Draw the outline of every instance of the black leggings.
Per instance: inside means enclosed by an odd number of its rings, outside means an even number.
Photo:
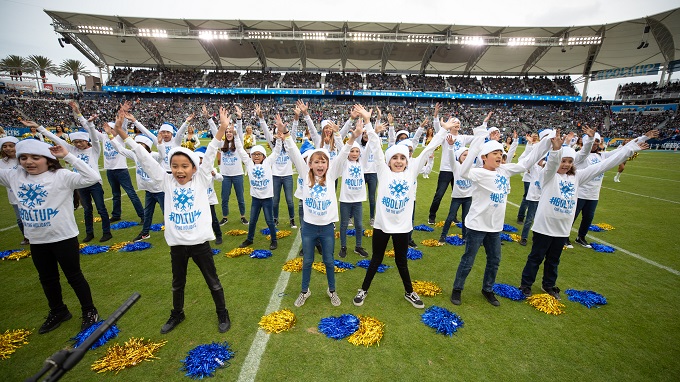
[[[48,302],[50,310],[54,313],[65,311],[68,307],[63,303],[59,271],[60,266],[68,282],[73,289],[80,303],[83,313],[95,308],[92,298],[90,287],[81,270],[80,263],[79,244],[76,236],[59,242],[40,244],[30,244],[31,256],[35,267],[38,272],[40,282]]]
[[[362,285],[362,289],[367,292],[370,287],[371,283],[379,267],[382,263],[387,245],[391,236],[394,248],[396,265],[403,283],[406,293],[412,293],[413,289],[408,269],[407,257],[409,237],[410,232],[404,233],[396,233],[392,234],[386,233],[379,229],[374,229],[372,239],[372,248],[373,254]]]

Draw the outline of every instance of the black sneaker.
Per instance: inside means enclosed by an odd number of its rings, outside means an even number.
[[[442,235],[439,239],[439,243],[446,244],[446,238],[443,236]]]
[[[241,217],[240,220],[242,224],[247,225],[249,224],[249,222],[245,217]]]
[[[224,333],[228,331],[230,329],[231,325],[229,315],[227,311],[223,313],[218,314],[218,329],[220,333]]]
[[[524,224],[524,218],[518,218],[517,220],[517,224]]]
[[[223,240],[221,236],[217,237],[216,237],[215,241],[215,245],[221,245],[223,242]]]
[[[592,246],[584,239],[586,238],[581,237],[577,237],[575,241],[575,242],[579,244],[585,248],[592,248]]]
[[[366,250],[362,247],[355,247],[354,252],[364,258],[370,257]]]
[[[45,322],[42,325],[39,330],[39,334],[44,334],[49,332],[59,327],[61,323],[71,319],[72,317],[71,313],[67,310],[56,313],[49,312]]]
[[[362,290],[364,289],[359,289],[357,294],[356,295],[353,300],[353,304],[356,306],[359,306],[363,305],[365,299],[367,294],[367,291]]]
[[[84,330],[88,328],[92,325],[99,321],[99,317],[98,313],[96,309],[92,309],[85,312],[83,314],[82,318],[81,331]]]
[[[320,244],[316,244],[318,245],[315,245],[315,247],[319,255],[320,254],[321,256],[322,252],[322,248]]]
[[[278,246],[277,243],[277,241],[272,241],[270,244],[270,250],[276,250]]]
[[[347,248],[346,246],[342,246],[338,254],[340,258],[345,258],[347,254]]]
[[[299,227],[295,224],[295,220],[296,219],[292,218],[290,220],[290,226],[293,230],[294,229]]]
[[[408,245],[410,248],[414,248],[414,249],[418,248],[418,247],[414,240],[411,239],[408,244]]]
[[[375,221],[374,217],[373,219],[372,217],[369,221],[369,225],[372,226],[374,225]]]
[[[112,234],[109,231],[108,233],[104,233],[102,237],[100,238],[99,242],[105,242],[113,238]]]
[[[278,226],[279,223],[278,218],[275,218],[274,221],[274,225],[277,226]]]
[[[558,300],[561,300],[561,298],[559,294],[560,290],[557,286],[549,287],[544,286],[543,285],[542,290],[553,297]]]
[[[424,308],[424,304],[420,299],[418,295],[414,290],[413,292],[409,293],[405,293],[404,298],[408,301],[416,308],[420,309]]]
[[[527,286],[520,286],[519,288],[522,293],[525,297],[529,297],[532,296],[532,291],[531,287]]]
[[[83,242],[89,242],[93,240],[94,238],[94,234],[92,233],[87,233],[84,239],[83,238]]]
[[[29,245],[30,243],[29,239],[25,237],[24,237],[20,244],[21,245]]]
[[[246,238],[239,246],[239,248],[244,248],[249,246],[253,244],[253,242],[247,239]]]
[[[453,223],[456,224],[460,223],[460,222],[455,216],[453,219]]]
[[[500,306],[500,302],[497,299],[493,291],[489,291],[489,292],[482,290],[482,293],[489,303],[494,306]]]
[[[298,256],[302,257],[304,255],[303,250],[301,247],[298,254]]]
[[[456,289],[455,288],[452,292],[450,299],[451,303],[455,305],[461,305],[461,292],[463,291]]]
[[[109,220],[111,223],[121,221],[121,217],[110,217]]]
[[[519,242],[520,245],[522,246],[526,246],[527,244],[527,239],[522,238]]]
[[[434,218],[428,218],[428,224],[430,225],[434,225],[436,223]]]
[[[225,217],[224,218],[223,217],[219,223],[220,226],[224,225],[228,223],[228,219],[229,218]]]
[[[568,238],[565,243],[565,247],[569,249],[573,249],[574,248],[569,238]]]
[[[165,334],[171,331],[179,324],[185,319],[185,315],[182,311],[179,315],[171,315],[167,322],[162,327],[160,331],[161,334]]]
[[[137,242],[151,238],[149,233],[143,234],[145,233],[140,233],[140,234],[136,236],[133,240],[135,242]]]

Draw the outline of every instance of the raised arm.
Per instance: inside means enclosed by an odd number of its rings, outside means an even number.
[[[583,141],[583,147],[576,153],[576,157],[574,159],[574,165],[581,163],[586,160],[587,156],[591,153],[592,146],[594,143],[594,136],[595,130],[590,128],[588,125],[584,125],[582,130],[584,134]]]
[[[216,155],[221,146],[225,131],[233,126],[232,123],[231,118],[226,109],[220,107],[220,126],[207,148],[202,162],[200,166],[199,171],[207,178],[213,179],[212,173]]]
[[[543,184],[546,184],[552,181],[560,165],[562,156],[562,151],[561,149],[566,137],[562,137],[556,134],[555,137],[551,139],[551,151],[549,152],[548,159],[543,170]]]
[[[577,176],[580,182],[584,183],[589,181],[608,170],[617,166],[638,151],[644,150],[649,148],[648,144],[644,142],[639,143],[634,140],[620,148],[611,152],[611,155],[602,161],[582,169],[577,170]]]
[[[194,115],[193,113],[189,115],[176,133],[172,140],[175,147],[180,146],[181,146],[184,135],[188,127],[190,122],[194,119]]]
[[[21,123],[28,127],[32,126],[36,127],[38,132],[39,132],[44,136],[51,140],[55,145],[59,145],[65,147],[69,152],[74,150],[75,146],[72,145],[67,142],[42,126],[38,126],[36,122],[30,121],[26,121],[22,120]]]
[[[78,172],[69,172],[65,178],[65,181],[70,188],[75,189],[87,187],[101,181],[101,177],[98,171],[95,170],[86,163],[72,154],[68,152],[64,146],[59,145],[48,148],[55,158],[62,159],[73,166]]]
[[[150,179],[156,182],[163,182],[167,173],[160,163],[159,164],[147,150],[136,142],[132,137],[128,136],[127,131],[122,128],[122,116],[118,115],[116,119],[115,129],[118,134],[134,152],[137,158],[138,163],[149,176]]]
[[[277,129],[277,136],[283,139],[283,143],[289,156],[299,175],[300,176],[304,176],[309,170],[307,165],[302,157],[298,147],[297,146],[289,131],[286,133],[287,129],[280,116],[281,115],[276,114],[275,121]]]

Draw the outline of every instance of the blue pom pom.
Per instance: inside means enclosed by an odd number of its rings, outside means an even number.
[[[446,242],[451,245],[457,246],[461,246],[465,244],[465,240],[461,238],[456,235],[452,236],[447,236],[445,239]]]
[[[75,348],[79,347],[93,332],[101,326],[105,321],[101,320],[87,328],[78,333],[75,337],[71,338],[75,342],[73,346]],[[88,349],[93,350],[104,345],[110,340],[117,337],[120,331],[116,325],[114,324]]]
[[[215,370],[229,364],[228,360],[233,359],[234,352],[230,350],[228,342],[218,343],[214,343],[199,345],[188,352],[188,356],[182,361],[183,365],[181,370],[186,372],[185,375],[194,379],[200,379],[213,376]]]
[[[359,318],[351,314],[343,314],[338,317],[333,316],[324,318],[321,319],[318,325],[318,330],[329,338],[339,340],[348,337],[358,330],[359,326]]]
[[[462,229],[463,223],[461,222],[457,222],[459,223],[455,223],[455,224],[457,227]]]
[[[123,221],[109,225],[112,230],[116,230],[123,229],[135,226],[137,226],[140,224],[137,222],[125,221]]]
[[[334,265],[339,268],[348,269],[354,269],[355,267],[355,265],[354,264],[338,260],[334,260]]]
[[[18,249],[13,249],[15,250],[11,250],[1,251],[0,254],[0,259],[6,257],[15,252],[19,252],[22,250]]]
[[[250,255],[251,258],[263,259],[271,257],[273,255],[271,251],[267,250],[254,250]]]
[[[213,256],[219,254],[221,250],[219,249],[213,248],[212,250]]]
[[[433,232],[434,230],[435,229],[426,225],[419,225],[412,228],[415,230],[429,232]]]
[[[355,264],[358,266],[363,268],[368,269],[368,268],[370,264],[370,260],[366,259],[362,259],[364,260],[360,260]],[[390,267],[384,264],[380,264],[377,271],[378,273],[382,273],[389,269]]]
[[[523,300],[526,298],[519,288],[506,284],[494,284],[492,288],[494,293],[502,297],[510,299],[514,301],[518,301]]]
[[[510,232],[515,233],[513,232],[518,232],[518,229],[516,227],[506,224],[504,224],[503,227],[503,231]]]
[[[567,289],[565,293],[570,301],[577,302],[589,308],[598,305],[606,305],[607,301],[605,297],[593,291],[586,290],[580,291],[572,289]]]
[[[409,247],[407,253],[407,259],[410,260],[417,260],[422,259],[423,255],[422,251],[412,248]]]
[[[500,239],[503,241],[508,241],[512,242],[513,240],[510,236],[509,234],[503,233],[501,231],[500,235]]]
[[[612,253],[616,250],[612,247],[606,245],[595,243],[591,243],[591,248],[598,252],[608,253]]]
[[[600,232],[604,230],[598,226],[594,225],[590,225],[589,227],[589,231]]]
[[[354,229],[347,229],[346,231],[346,235],[349,236],[355,236],[356,234],[356,230]]]
[[[158,232],[162,230],[163,224],[161,223],[156,223],[158,224],[153,224],[150,226],[150,230],[156,232]]]
[[[87,255],[92,255],[107,252],[110,248],[109,246],[89,245],[86,246],[80,249],[80,254]]]
[[[437,333],[443,334],[451,337],[459,328],[463,327],[464,323],[462,319],[456,314],[444,308],[437,306],[430,306],[421,316],[421,321],[431,328],[435,329]]]
[[[151,243],[145,242],[134,242],[136,243],[131,243],[126,245],[118,251],[121,252],[126,252],[139,251],[148,249],[152,247]]]
[[[265,228],[260,231],[263,235],[268,236],[266,235],[270,235],[270,231],[269,228]],[[276,232],[279,232],[279,229],[276,229]]]

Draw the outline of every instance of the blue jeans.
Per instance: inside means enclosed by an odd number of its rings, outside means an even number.
[[[455,217],[460,206],[462,206],[462,214],[461,218],[462,226],[462,234],[465,239],[467,229],[464,222],[467,215],[469,211],[471,205],[472,199],[470,196],[465,198],[452,198],[451,201],[449,212],[443,227],[441,237],[445,238],[446,237]]]
[[[517,216],[517,220],[524,220],[526,215],[527,205],[528,207],[526,198],[528,191],[530,187],[530,182],[523,182],[524,184],[524,192]]]
[[[198,267],[202,274],[206,283],[210,290],[216,309],[217,314],[226,312],[226,304],[223,289],[216,271],[212,251],[208,241],[201,244],[184,246],[185,245],[171,246],[170,250],[172,273],[172,283],[173,305],[172,315],[176,316],[183,312],[184,300],[184,292],[186,281],[188,262],[190,257]]]
[[[310,224],[303,221],[301,223],[304,228],[301,233],[303,253],[302,280],[301,291],[306,293],[309,288],[312,266],[314,261],[315,249],[316,244],[320,241],[322,252],[322,259],[325,266],[329,291],[335,291],[334,258],[333,254],[335,242],[335,237],[333,223],[321,226]]]
[[[158,203],[160,207],[162,212],[164,213],[164,192],[154,193],[148,192],[150,191],[145,191],[145,197],[144,220],[143,227],[141,232],[144,236],[144,234],[148,234],[151,226],[156,203]]]
[[[241,216],[245,216],[246,210],[245,205],[244,194],[243,175],[236,175],[234,176],[223,176],[221,195],[222,201],[222,216],[226,218],[229,214],[229,202],[232,184],[236,195],[239,211]]]
[[[563,247],[567,238],[565,237],[553,237],[534,232],[532,248],[522,273],[521,286],[531,287],[535,281],[538,270],[541,263],[545,258],[542,287],[554,287],[558,274],[558,267]]]
[[[526,203],[527,205],[526,216],[524,220],[523,228],[521,234],[521,238],[526,240],[528,237],[529,231],[533,223],[535,215],[538,205],[539,201],[533,201],[527,200]]]
[[[217,239],[222,237],[222,233],[220,227],[219,222],[216,215],[215,207],[216,206],[211,204],[210,207],[211,213],[211,217],[212,229]]]
[[[273,211],[274,219],[279,219],[279,204],[281,190],[282,186],[285,194],[286,203],[288,207],[289,218],[292,219],[295,217],[294,209],[293,196],[293,178],[291,174],[287,176],[273,176],[273,188],[274,192],[273,201]]]
[[[12,204],[13,209],[15,214],[17,224],[23,236],[24,230],[24,226],[21,217],[18,205]]]
[[[127,169],[109,169],[111,170],[106,170],[107,176],[112,192],[113,206],[111,216],[115,218],[120,218],[122,213],[121,202],[121,187],[125,190],[139,218],[144,218],[144,211],[140,200],[132,184],[131,178]]]
[[[466,247],[457,270],[453,288],[457,290],[463,290],[466,279],[471,270],[480,246],[484,244],[487,259],[482,288],[483,291],[491,292],[494,283],[501,258],[501,247],[500,232],[486,232],[473,230],[468,228],[465,238],[466,242]]]
[[[365,173],[364,176],[365,183],[368,191],[368,198],[369,202],[370,216],[369,214],[370,219],[374,219],[375,215],[376,197],[378,179],[377,177],[377,173]]]
[[[102,227],[103,233],[110,233],[110,224],[109,215],[104,202],[104,191],[100,183],[95,183],[94,185],[84,188],[78,189],[81,204],[84,210],[84,217],[86,229],[86,233],[90,234],[94,234],[93,221],[93,212],[92,201],[94,200],[95,205],[102,221]]]
[[[582,219],[578,231],[578,236],[584,238],[587,234],[590,226],[594,218],[595,211],[599,200],[587,200],[579,198],[577,202],[576,210],[574,220],[575,222],[582,210],[583,214]]]
[[[362,202],[358,202],[350,203],[340,202],[340,232],[341,246],[346,247],[346,234],[350,217],[354,217],[356,247],[361,247],[362,245],[363,228],[362,217]]]
[[[251,206],[251,210],[247,240],[253,243],[254,239],[254,235],[257,228],[257,223],[261,210],[263,210],[266,223],[270,231],[272,243],[277,241],[276,234],[276,228],[273,221],[272,204],[272,198],[265,198],[263,199],[252,197]]]
[[[453,172],[449,171],[440,171],[438,178],[437,188],[429,211],[429,215],[428,219],[433,222],[436,218],[436,214],[440,205],[441,201],[450,184],[453,188],[453,180],[454,182]]]

